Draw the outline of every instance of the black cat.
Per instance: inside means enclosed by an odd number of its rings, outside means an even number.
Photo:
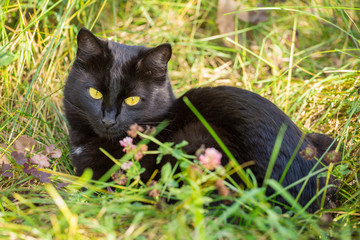
[[[98,38],[84,28],[77,33],[78,49],[76,58],[65,85],[64,98],[65,111],[70,127],[71,157],[78,176],[88,167],[94,171],[93,179],[98,179],[114,164],[98,148],[103,148],[115,157],[120,158],[123,154],[119,145],[119,140],[124,138],[131,124],[150,125],[155,126],[166,118],[170,124],[156,137],[162,141],[180,142],[186,139],[190,144],[183,149],[191,155],[203,144],[207,147],[221,149],[202,124],[180,98],[175,98],[167,75],[167,64],[171,56],[171,46],[167,43],[154,48],[123,45]],[[250,167],[260,185],[263,181],[278,132],[284,123],[287,127],[276,162],[271,175],[272,179],[279,180],[303,133],[299,129],[283,112],[272,103],[259,95],[242,89],[222,86],[222,87],[193,89],[184,94],[211,125],[240,164],[253,160],[256,164]],[[317,161],[314,159],[305,161],[298,152],[281,185],[286,186],[306,176]],[[330,137],[320,134],[308,134],[301,143],[300,152],[308,145],[315,146],[318,150],[317,157],[320,157],[333,141]],[[324,187],[324,179],[320,179],[318,186],[315,176],[310,178],[299,200],[300,204],[305,205],[316,193],[316,189]],[[175,159],[168,157],[157,166],[154,158],[147,156],[139,162],[147,169],[141,176],[143,181],[147,181],[155,169],[159,169],[167,160],[174,164]],[[288,190],[293,196],[297,196],[303,182]],[[319,207],[315,201],[307,211],[314,211]],[[228,160],[223,153],[222,165],[226,165]],[[241,182],[237,176],[233,176],[237,182]],[[285,201],[279,197],[280,203]],[[335,144],[330,148],[335,150]]]

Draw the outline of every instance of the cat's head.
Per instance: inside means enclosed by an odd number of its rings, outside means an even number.
[[[111,41],[98,38],[85,28],[79,31],[77,38],[78,46],[76,57],[65,86],[64,95],[64,103],[67,117],[71,127],[88,125],[94,133],[103,138],[114,139],[123,136],[132,123],[144,124],[154,124],[165,114],[175,98],[170,85],[167,72],[167,65],[172,53],[170,44],[163,44],[153,48],[148,48],[141,46],[132,46],[124,45]]]

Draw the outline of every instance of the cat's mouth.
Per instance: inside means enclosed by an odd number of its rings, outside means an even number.
[[[119,140],[126,136],[126,129],[122,129],[121,127],[115,126],[114,127],[108,128],[108,129],[104,127],[100,130],[99,129],[95,132],[102,138],[105,138],[109,140]]]

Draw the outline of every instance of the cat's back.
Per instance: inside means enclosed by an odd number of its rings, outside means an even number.
[[[178,114],[177,118],[187,121],[192,121],[195,116],[184,102],[182,98],[187,97],[195,107],[208,121],[231,126],[235,126],[241,124],[245,127],[248,123],[253,127],[259,126],[278,129],[284,123],[290,127],[295,125],[286,114],[285,114],[276,106],[272,102],[257,94],[240,88],[225,86],[220,86],[218,87],[211,87],[199,88],[190,90],[177,100],[173,106],[173,112],[181,113],[183,114]]]

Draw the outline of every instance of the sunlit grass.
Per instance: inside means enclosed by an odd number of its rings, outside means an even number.
[[[120,238],[137,239],[269,239],[329,238],[346,239],[359,237],[360,204],[359,161],[360,150],[359,115],[360,110],[359,95],[360,77],[359,70],[359,1],[343,1],[338,3],[318,0],[307,4],[303,2],[279,1],[259,8],[267,10],[268,20],[255,25],[245,22],[237,21],[234,32],[220,34],[216,23],[217,1],[81,1],[15,1],[5,0],[0,3],[0,159],[17,165],[10,156],[14,141],[21,135],[33,136],[40,150],[52,143],[62,150],[62,157],[54,161],[48,171],[59,181],[70,181],[71,185],[59,189],[40,183],[32,177],[22,172],[21,167],[15,168],[12,178],[0,177],[0,238],[29,239],[103,239]],[[113,193],[94,195],[96,191],[103,192],[104,183],[95,183],[89,180],[90,174],[79,178],[74,177],[69,158],[68,128],[62,108],[63,86],[76,53],[76,34],[83,25],[98,35],[124,44],[154,46],[166,42],[172,43],[173,55],[169,65],[170,78],[177,96],[193,87],[224,85],[241,87],[258,93],[272,101],[288,114],[304,132],[323,132],[335,138],[342,144],[342,163],[334,167],[333,172],[342,182],[338,197],[338,207],[311,214],[297,212],[279,213],[279,209],[273,208],[265,197],[263,188],[253,188],[243,192],[229,185],[238,195],[230,206],[202,207],[207,200],[208,188],[196,181],[179,192],[174,188],[171,193],[181,199],[175,204],[168,204],[158,198],[153,199],[146,196],[151,187],[129,188]],[[258,2],[248,1],[245,10],[254,11]],[[269,186],[281,191],[281,187],[275,182],[269,181]],[[89,191],[81,191],[82,186],[88,187]]]

